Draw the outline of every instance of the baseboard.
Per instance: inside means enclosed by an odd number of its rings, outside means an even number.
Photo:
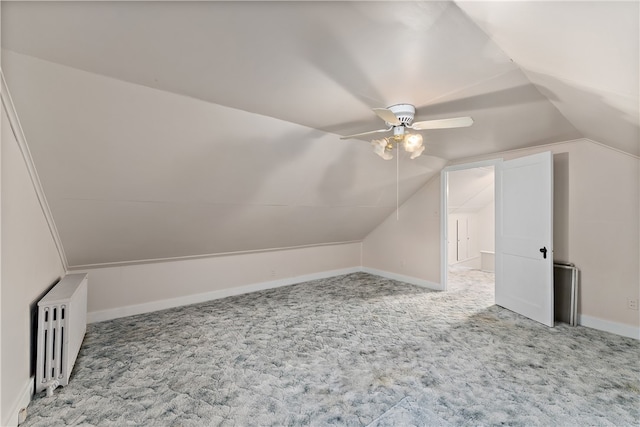
[[[578,317],[578,325],[600,330],[627,337],[636,339],[640,339],[640,327],[610,321],[590,316],[579,314]]]
[[[22,388],[12,406],[9,408],[2,421],[2,426],[13,427],[18,425],[19,417],[19,411],[23,408],[27,408],[32,398],[34,391],[35,377],[30,377],[28,382]]]
[[[433,290],[443,290],[442,285],[422,279],[416,278],[382,270],[375,269],[367,267],[362,267],[360,271],[375,275],[376,275],[390,279],[412,284]]]
[[[321,272],[287,278],[224,289],[203,293],[184,296],[134,305],[105,310],[96,311],[87,313],[87,322],[92,323],[104,321],[162,310],[181,306],[205,302],[222,298],[301,283],[309,281],[328,278],[363,271],[358,267],[325,271]]]
[[[87,316],[87,323],[93,323],[146,313],[238,295],[296,284],[313,280],[323,279],[358,272],[363,272],[439,291],[444,290],[440,284],[417,278],[387,271],[366,267],[353,267],[349,268],[320,272],[247,285],[169,299],[99,311],[89,312]],[[630,325],[610,321],[579,314],[578,323],[583,326],[604,331],[631,338],[640,339],[640,328]],[[33,380],[27,385],[16,403],[16,408],[10,412],[12,423],[5,422],[1,425],[17,425],[17,414],[20,408],[28,406],[32,393]]]
[[[450,266],[454,266],[467,264],[477,260],[479,261],[480,260],[480,256],[476,256],[474,257],[468,258],[464,260],[455,262],[450,264]]]

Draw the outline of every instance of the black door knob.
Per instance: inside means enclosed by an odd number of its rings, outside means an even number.
[[[543,254],[543,258],[546,259],[547,255],[547,251],[548,251],[546,247],[543,247],[542,249],[541,247],[539,251]]]

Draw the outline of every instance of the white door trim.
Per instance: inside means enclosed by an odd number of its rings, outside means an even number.
[[[441,249],[441,285],[443,290],[447,290],[448,270],[448,250],[447,246],[448,232],[448,172],[485,167],[494,167],[494,173],[497,166],[504,160],[501,158],[454,165],[445,167],[441,172]],[[495,208],[497,201],[498,195],[496,192],[494,206]],[[496,231],[498,226],[496,216]]]

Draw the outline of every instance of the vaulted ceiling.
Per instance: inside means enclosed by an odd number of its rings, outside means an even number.
[[[452,159],[585,137],[635,155],[639,155],[638,2],[118,2],[1,2],[2,67],[70,265],[79,266],[360,240]],[[428,150],[417,159],[382,160],[373,153],[366,139],[339,140],[340,136],[382,127],[370,108],[408,102],[417,106],[417,120],[471,115],[475,122],[471,128],[423,131]]]

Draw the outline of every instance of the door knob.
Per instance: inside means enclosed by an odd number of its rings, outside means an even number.
[[[548,251],[546,247],[543,247],[542,249],[541,247],[539,251],[543,254],[543,258],[546,259],[547,255],[547,251]]]

